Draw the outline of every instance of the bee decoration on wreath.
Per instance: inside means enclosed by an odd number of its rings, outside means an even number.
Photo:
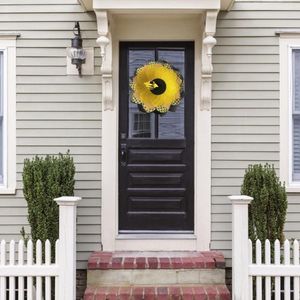
[[[149,113],[153,112],[161,114],[165,114],[169,111],[175,111],[177,106],[183,97],[183,78],[178,70],[166,62],[162,61],[152,61],[136,69],[134,76],[131,79],[130,85],[131,91],[131,101],[137,104],[139,108],[142,112]]]

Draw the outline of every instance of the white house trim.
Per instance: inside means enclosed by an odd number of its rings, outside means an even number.
[[[4,184],[0,186],[0,194],[15,194],[16,188],[16,39],[20,34],[13,32],[6,32],[4,33],[0,32],[0,49],[4,54],[4,100],[3,107],[4,113],[3,124],[4,140],[3,144],[4,148],[3,166],[4,174]]]
[[[205,29],[203,33],[202,50],[202,63],[201,86],[201,110],[211,110],[212,76],[213,67],[212,62],[212,50],[216,43],[216,39],[214,38],[216,27],[216,23],[218,11],[207,11],[206,14],[205,25]]]
[[[100,0],[78,0],[78,1],[86,11],[92,11],[97,5],[96,1],[100,2],[98,1]],[[219,0],[220,4],[219,3],[221,10],[230,10],[233,5],[235,1],[236,0]],[[211,3],[213,1],[209,0],[202,0],[202,4],[204,2],[208,3],[212,8]],[[149,5],[152,5],[150,4],[154,2],[152,1],[148,1]],[[182,1],[183,5],[189,1]],[[198,3],[196,4],[200,5],[201,1],[197,0]],[[169,2],[169,6],[171,6],[172,2],[170,0]],[[180,1],[177,1],[177,5],[180,5]],[[116,2],[116,1],[108,0],[111,2],[117,3]],[[103,10],[104,9],[104,5],[103,7],[101,2],[101,6]],[[142,2],[146,2],[145,0]],[[150,7],[153,7],[153,3],[152,6]],[[194,4],[195,2],[195,0],[194,0]]]
[[[293,192],[300,193],[300,182],[293,182],[292,177],[292,103],[292,49],[300,49],[300,37],[299,32],[283,31],[277,31],[280,35],[280,179],[286,183],[287,192]]]
[[[211,235],[211,112],[210,108],[211,88],[211,83],[205,86],[201,85],[202,75],[201,70],[205,70],[206,79],[210,82],[212,69],[211,60],[211,50],[215,43],[213,36],[215,32],[216,20],[220,2],[214,0],[200,1],[201,5],[205,4],[205,10],[199,7],[199,1],[187,1],[198,5],[193,9],[178,13],[167,9],[169,4],[179,5],[179,1],[159,1],[159,8],[154,5],[156,1],[151,1],[152,7],[157,9],[151,12],[143,9],[151,2],[130,0],[126,3],[126,7],[115,7],[117,3],[124,3],[119,1],[94,1],[94,7],[97,17],[99,37],[97,41],[100,47],[103,61],[101,68],[103,76],[102,83],[102,95],[103,99],[102,122],[103,133],[102,138],[102,195],[101,234],[103,249],[107,251],[126,250],[209,250]],[[119,112],[118,108],[119,70],[119,41],[152,41],[150,40],[160,41],[195,41],[195,172],[194,176],[195,184],[195,227],[194,234],[160,234],[154,235],[142,234],[124,235],[118,234],[118,126]],[[203,107],[201,99],[202,95],[206,95],[205,107]],[[165,9],[165,14],[160,10],[161,6]],[[111,83],[103,83],[108,78]],[[203,43],[205,47],[202,55]],[[203,54],[206,59],[203,63]],[[212,8],[206,12],[207,7]],[[185,1],[185,7],[189,7]]]

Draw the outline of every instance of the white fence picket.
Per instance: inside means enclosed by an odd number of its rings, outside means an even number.
[[[295,266],[299,266],[299,242],[296,240],[294,240],[293,249],[293,262]],[[294,279],[294,300],[299,300],[300,296],[300,292],[299,283],[300,278],[299,276],[295,276]]]
[[[11,266],[15,265],[15,242],[13,239],[10,243],[9,252],[9,265]],[[15,277],[11,276],[9,278],[9,300],[15,300]]]
[[[5,266],[6,262],[6,243],[3,239],[1,242],[0,255],[0,267],[3,266]],[[2,276],[1,278],[0,276],[0,299],[6,300],[6,278]]]
[[[279,240],[276,240],[274,245],[275,257],[275,265],[280,265],[280,244]],[[280,287],[281,289],[280,280],[280,276],[276,276],[275,279],[275,300],[280,300],[281,296],[280,294],[281,292]]]
[[[261,276],[257,276],[256,279],[256,298],[257,300],[261,300],[262,298],[262,278]],[[260,240],[257,240],[256,243],[256,264],[261,265],[262,261],[261,248],[261,244]]]
[[[284,243],[284,265],[289,266],[290,264],[290,244],[288,240],[287,239]],[[284,296],[285,300],[290,300],[290,295],[291,291],[290,286],[290,277],[286,276],[284,278]]]
[[[57,277],[59,276],[55,277],[55,300],[59,300],[59,277]],[[55,263],[58,264],[59,262],[59,240],[57,240],[55,246]]]
[[[49,240],[47,240],[45,244],[45,265],[49,266],[51,263],[51,245]],[[45,279],[45,300],[51,300],[51,278],[50,276],[46,276]]]
[[[248,257],[249,265],[252,264],[252,259],[253,253],[252,249],[253,245],[252,247],[252,242],[249,238],[248,243]],[[253,299],[253,279],[250,275],[248,279],[249,285],[249,299]]]
[[[42,244],[40,240],[37,240],[36,245],[36,264],[37,266],[41,266],[42,262]],[[36,279],[36,300],[42,300],[42,278],[41,276],[37,276]]]
[[[18,262],[19,266],[23,266],[24,264],[24,241],[22,240],[20,240],[18,246]],[[20,276],[18,279],[18,300],[23,300],[25,299],[24,290],[24,277]]]
[[[27,265],[29,266],[33,265],[33,244],[31,240],[29,240],[27,244]],[[27,279],[27,296],[28,300],[33,300],[33,278],[30,276],[28,276]]]
[[[265,299],[267,300],[271,300],[271,277],[269,276],[268,275],[265,279]],[[265,242],[265,263],[266,265],[270,265],[271,263],[271,256],[270,241],[267,239]]]

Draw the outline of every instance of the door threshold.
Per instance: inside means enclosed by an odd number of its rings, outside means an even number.
[[[156,232],[150,231],[152,232],[146,232],[144,231],[139,233],[135,232],[127,232],[129,233],[120,232],[116,237],[117,240],[169,240],[185,240],[189,239],[194,240],[196,239],[196,235],[192,232],[191,233],[187,232],[181,232],[183,233],[175,232],[177,233],[167,232]]]

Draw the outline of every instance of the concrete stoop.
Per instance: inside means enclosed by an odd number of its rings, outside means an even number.
[[[214,251],[206,252],[95,252],[90,256],[88,264],[87,283],[87,288],[85,292],[84,300],[104,300],[109,299],[122,300],[155,299],[159,300],[168,299],[186,299],[197,300],[195,299],[223,300],[230,299],[230,294],[225,284],[225,262],[222,253]]]

